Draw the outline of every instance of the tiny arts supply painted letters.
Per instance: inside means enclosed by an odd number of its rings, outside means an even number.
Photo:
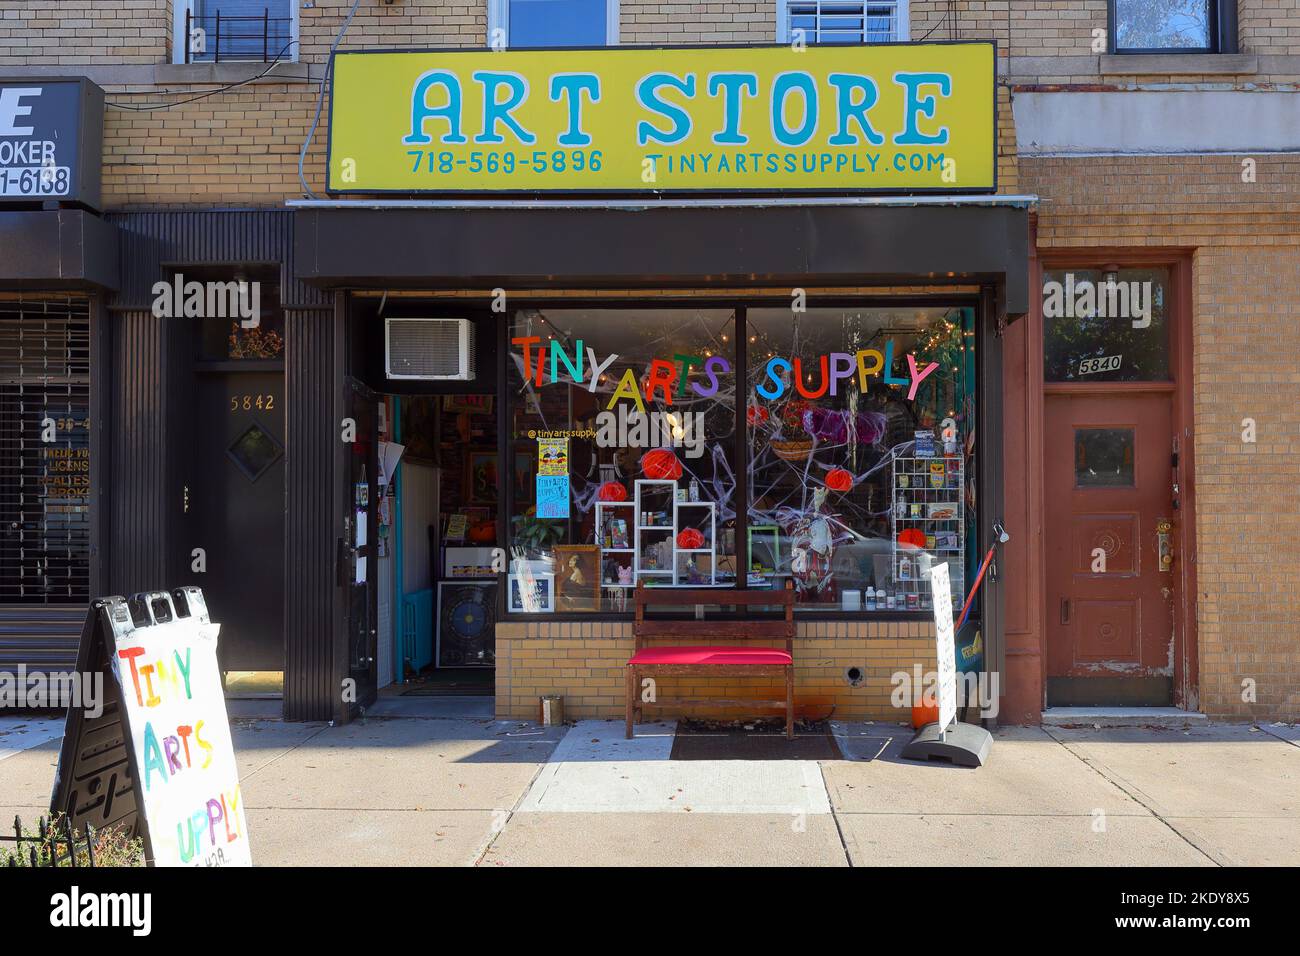
[[[135,629],[116,637],[111,653],[136,762],[137,789],[148,826],[154,863],[158,866],[215,866],[252,865],[243,797],[236,766],[216,652],[219,624],[192,617]]]

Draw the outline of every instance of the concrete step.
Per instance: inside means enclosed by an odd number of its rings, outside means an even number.
[[[1050,707],[1042,712],[1042,724],[1046,726],[1115,728],[1120,727],[1145,727],[1178,728],[1203,725],[1208,721],[1204,714],[1168,707]]]

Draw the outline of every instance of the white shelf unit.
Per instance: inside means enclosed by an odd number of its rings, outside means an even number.
[[[621,566],[634,567],[636,550],[634,546],[636,526],[639,514],[635,501],[607,502],[598,501],[595,505],[595,516],[597,543],[601,549],[601,586],[607,588],[632,588],[634,584],[622,584],[606,579],[606,555],[621,556],[616,559]],[[607,523],[613,518],[623,519],[628,542],[626,547],[605,547]]]
[[[673,537],[673,568],[675,585],[712,586],[716,584],[717,538],[716,504],[712,502],[675,501],[674,506]],[[700,555],[708,555],[707,581],[692,582],[682,569],[683,565],[682,559],[698,561]],[[705,547],[693,549],[685,549],[677,546],[677,540],[682,531],[688,527],[700,530],[705,534]],[[699,519],[690,517],[703,511],[707,516],[707,528],[700,527]]]
[[[634,488],[635,526],[633,565],[635,582],[649,577],[648,584],[664,579],[663,583],[674,583],[674,531],[673,518],[677,484],[672,480],[636,479]],[[663,562],[652,567],[645,566],[647,547],[659,546]],[[663,514],[662,521],[654,520],[652,516]],[[666,541],[668,545],[666,549],[661,546]]]
[[[965,597],[965,480],[963,459],[957,457],[898,457],[893,460],[891,488],[892,499],[891,584],[899,610],[930,610],[932,606],[929,570],[935,562],[944,561],[948,564],[954,607],[960,607]],[[906,529],[914,529],[928,537],[925,548],[899,547],[898,535]]]

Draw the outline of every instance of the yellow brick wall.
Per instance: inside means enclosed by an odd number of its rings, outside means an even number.
[[[1264,54],[1295,54],[1300,33],[1300,0],[1238,0],[1238,21],[1240,41],[1243,51]]]
[[[1208,715],[1294,719],[1300,711],[1300,517],[1295,490],[1300,481],[1300,428],[1300,197],[1300,155],[1257,155],[1256,183],[1242,183],[1242,156],[1021,159],[1022,188],[1042,197],[1039,213],[1039,249],[1096,246],[1193,246],[1194,389],[1200,705]],[[1242,443],[1242,419],[1255,419],[1257,443]],[[1244,680],[1256,681],[1257,703],[1242,700]]]
[[[7,0],[0,0],[0,66],[153,64],[167,61],[171,45],[172,13],[171,0]]]
[[[756,0],[752,2],[693,2],[689,0],[647,0],[643,2],[628,2],[624,0],[620,7],[619,37],[622,44],[700,44],[773,43],[776,37],[775,0]]]
[[[107,208],[199,206],[279,206],[287,199],[304,195],[297,177],[298,154],[309,127],[316,100],[316,88],[300,83],[251,86],[170,109],[141,112],[106,109],[103,154],[103,192]],[[325,112],[303,171],[315,189],[323,188],[327,139]],[[109,92],[108,98],[135,106],[163,101],[151,93],[136,95]]]
[[[527,623],[498,623],[496,637],[496,711],[499,718],[536,719],[541,694],[563,694],[567,719],[623,717],[624,713],[625,664],[635,648],[630,623]],[[802,717],[909,721],[911,709],[897,710],[891,704],[892,675],[901,670],[911,675],[916,664],[925,673],[935,670],[933,625],[922,623],[844,623],[800,623],[794,651],[796,705]],[[656,691],[661,698],[677,697],[766,698],[785,699],[782,682],[750,678],[661,678]],[[746,712],[724,707],[661,707],[646,707],[646,717]],[[865,680],[854,688],[844,678],[846,668],[862,667]]]

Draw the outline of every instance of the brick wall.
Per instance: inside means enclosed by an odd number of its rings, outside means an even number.
[[[317,88],[306,84],[255,85],[169,109],[140,112],[106,109],[104,139],[103,192],[108,209],[174,206],[276,206],[304,194],[297,178],[298,155],[310,124]],[[324,188],[327,103],[303,172],[316,189]],[[109,93],[108,98],[135,106],[165,101],[150,91]]]
[[[498,623],[496,643],[496,709],[499,718],[536,719],[540,694],[563,694],[566,718],[615,718],[624,715],[624,665],[635,649],[630,623],[527,623]],[[795,695],[799,713],[814,717],[900,721],[910,720],[910,709],[897,710],[891,702],[892,675],[901,670],[910,676],[919,664],[923,674],[934,670],[934,626],[922,623],[853,623],[800,623],[795,644]],[[659,680],[659,697],[784,698],[784,685],[759,679],[695,677]],[[646,708],[647,718],[704,712],[715,715],[729,711],[726,707]],[[865,680],[854,688],[844,678],[847,667],[862,667]]]
[[[690,44],[775,43],[776,31],[775,3],[758,0],[754,2],[723,2],[705,3],[688,0],[648,0],[644,2],[629,2],[625,0],[620,7],[620,42],[624,44]]]
[[[171,45],[172,6],[169,0],[31,0],[0,0],[0,66],[105,65],[166,63]]]
[[[1255,184],[1243,183],[1240,156],[1027,158],[1020,160],[1021,187],[1040,196],[1039,250],[1089,246],[1194,247],[1193,272],[1195,467],[1197,494],[1198,605],[1200,705],[1210,715],[1294,719],[1300,708],[1300,549],[1300,508],[1294,504],[1300,475],[1298,410],[1300,403],[1300,169],[1300,155],[1258,155]],[[1258,442],[1244,445],[1241,438],[1243,418],[1256,421]],[[1242,701],[1242,681],[1256,681],[1258,702]]]

